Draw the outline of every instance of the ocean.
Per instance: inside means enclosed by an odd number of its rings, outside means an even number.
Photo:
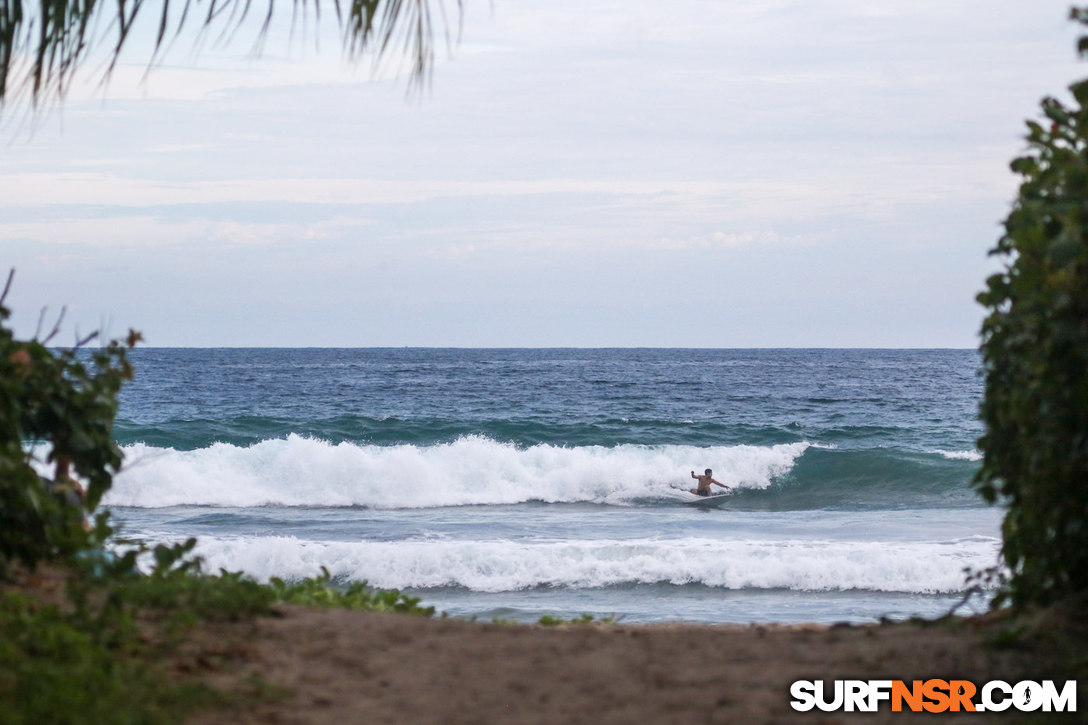
[[[969,350],[438,349],[146,349],[131,353],[137,376],[123,391],[115,432],[126,460],[104,502],[124,536],[151,544],[197,537],[207,570],[243,571],[258,579],[308,577],[327,569],[336,581],[400,589],[454,617],[535,621],[542,616],[614,618],[622,622],[855,622],[940,616],[964,597],[966,567],[983,568],[998,562],[1001,510],[986,506],[969,486],[978,464],[979,355]],[[694,506],[690,472],[708,469],[735,494]],[[977,597],[964,612],[986,607]]]

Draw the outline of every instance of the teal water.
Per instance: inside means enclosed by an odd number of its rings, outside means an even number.
[[[130,535],[152,542],[197,535],[208,566],[246,571],[260,578],[309,576],[326,566],[339,580],[402,588],[455,615],[533,619],[545,613],[573,616],[586,612],[633,621],[838,621],[940,614],[963,595],[963,568],[990,566],[996,559],[1000,512],[983,506],[968,484],[978,465],[979,360],[975,351],[742,350],[147,349],[134,351],[137,379],[124,391],[116,433],[127,461],[106,501]],[[708,509],[688,505],[689,471],[709,468],[736,493]]]

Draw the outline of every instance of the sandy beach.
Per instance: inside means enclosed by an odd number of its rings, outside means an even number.
[[[965,679],[980,684],[990,680],[1071,679],[1077,674],[1054,665],[1056,641],[1047,641],[1048,621],[1036,619],[1015,642],[1009,639],[1010,624],[983,617],[952,624],[909,624],[858,626],[813,626],[572,625],[556,628],[482,623],[282,606],[278,615],[247,622],[209,625],[197,631],[174,668],[218,686],[245,689],[257,681],[273,695],[260,694],[238,708],[197,714],[190,723],[548,723],[715,723],[844,722],[863,718],[868,722],[917,721],[933,714],[892,713],[886,705],[878,713],[796,713],[790,706],[789,684],[798,679]],[[1002,714],[944,713],[941,722],[1023,721],[1025,714],[1014,710]],[[1077,716],[1050,714],[1046,720],[1073,721]]]

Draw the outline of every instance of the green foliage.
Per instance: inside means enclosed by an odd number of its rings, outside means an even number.
[[[606,617],[598,619],[593,615],[588,613],[584,613],[578,617],[568,619],[551,615],[544,615],[538,621],[538,625],[546,627],[553,627],[569,625],[604,624],[616,624],[616,617]]]
[[[331,585],[331,576],[326,568],[322,567],[320,576],[289,584],[278,578],[272,578],[269,585],[276,602],[309,606],[331,607],[370,611],[393,612],[428,617],[434,616],[435,607],[420,607],[420,599],[407,596],[397,590],[376,590],[368,588],[365,582],[352,583],[344,590]]]
[[[1028,154],[1013,161],[1010,168],[1024,179],[1005,225],[1005,233],[991,253],[1005,260],[1004,270],[990,277],[978,299],[989,311],[981,330],[986,393],[980,411],[986,430],[978,443],[985,457],[974,484],[987,501],[1006,503],[1002,555],[1011,575],[997,602],[1011,601],[1012,605],[1043,604],[1088,588],[1088,225],[1088,82],[1072,84],[1073,106],[1048,97],[1042,101],[1043,122],[1028,121]],[[1088,11],[1074,10],[1073,19],[1088,24]],[[1081,39],[1079,48],[1088,49],[1088,41]]]
[[[284,603],[432,616],[434,609],[396,591],[369,590],[364,584],[354,584],[343,590],[332,586],[329,573],[288,585],[278,579],[265,586],[239,573],[221,571],[216,576],[201,572],[201,560],[191,555],[195,539],[177,545],[130,549],[123,557],[81,560],[84,572],[74,572],[67,584],[68,605],[49,605],[15,590],[0,596],[0,725],[48,722],[62,724],[179,722],[196,709],[228,704],[239,696],[168,674],[164,668],[184,644],[187,633],[203,622],[246,619],[273,613],[273,604]],[[141,574],[136,564],[142,554],[149,554],[154,562],[149,573]],[[257,681],[255,697],[266,697],[267,691]]]
[[[149,573],[141,574],[137,569],[137,558],[149,550],[142,548],[130,549],[121,557],[85,558],[78,563],[85,568],[85,576],[73,583],[71,593],[80,611],[94,610],[86,603],[98,602],[100,608],[130,618],[137,612],[155,612],[164,617],[167,628],[174,631],[195,625],[201,621],[238,620],[269,613],[271,606],[276,600],[274,591],[239,573],[222,571],[217,575],[203,574],[201,560],[191,555],[197,539],[190,538],[185,542],[171,546],[157,545],[150,550],[154,563]]]
[[[120,725],[149,725],[178,722],[193,709],[224,699],[198,683],[176,683],[158,671],[162,650],[140,637],[131,620],[112,610],[108,616],[88,618],[13,591],[0,595],[0,723],[7,725],[36,725],[43,722],[64,725],[108,723]]]
[[[987,646],[997,650],[1004,650],[1023,649],[1031,645],[1031,640],[1028,634],[1026,626],[1021,624],[1003,627],[990,634],[986,639]]]
[[[322,566],[320,575],[289,584],[276,577],[264,586],[241,572],[220,571],[214,575],[203,572],[203,560],[192,555],[197,539],[191,538],[173,546],[157,545],[151,549],[140,547],[130,549],[121,557],[85,558],[79,562],[87,574],[75,583],[71,592],[82,610],[86,601],[105,602],[106,607],[136,611],[153,610],[170,614],[172,625],[189,626],[199,621],[243,619],[272,612],[272,605],[279,603],[369,611],[401,613],[429,617],[435,613],[435,607],[421,607],[419,598],[410,597],[397,590],[378,590],[369,588],[365,582],[352,583],[345,588],[335,586],[327,569]],[[139,573],[137,563],[139,556],[151,553],[154,564],[147,574]]]
[[[85,517],[95,509],[121,463],[121,452],[112,437],[112,424],[117,411],[117,394],[123,381],[131,378],[132,371],[125,354],[141,337],[131,330],[125,344],[116,341],[88,353],[80,349],[93,335],[71,349],[55,352],[46,346],[52,335],[43,340],[18,341],[5,323],[11,313],[3,304],[7,289],[0,298],[0,568],[15,559],[33,568],[39,561],[63,558],[100,544],[110,532],[105,514],[96,517],[94,526],[84,526]],[[56,467],[57,474],[51,479],[40,476],[33,466],[36,450],[47,449],[42,464]],[[70,470],[86,481],[86,491],[81,491],[67,475]]]

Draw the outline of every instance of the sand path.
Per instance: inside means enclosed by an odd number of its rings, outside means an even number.
[[[1069,673],[1045,673],[1045,647],[998,648],[991,644],[1005,624],[977,622],[956,627],[899,625],[858,627],[784,626],[513,626],[344,611],[282,607],[282,616],[206,628],[199,634],[184,668],[199,667],[227,654],[230,666],[208,666],[208,679],[218,684],[240,683],[253,675],[283,691],[237,711],[199,714],[191,723],[443,723],[451,725],[495,723],[585,723],[595,725],[642,723],[764,723],[911,722],[934,719],[932,714],[891,713],[887,706],[879,713],[797,713],[790,708],[789,684],[798,679],[967,679],[972,681],[1071,678]],[[938,722],[1020,721],[1023,717],[1014,710],[1004,716],[944,713]]]

